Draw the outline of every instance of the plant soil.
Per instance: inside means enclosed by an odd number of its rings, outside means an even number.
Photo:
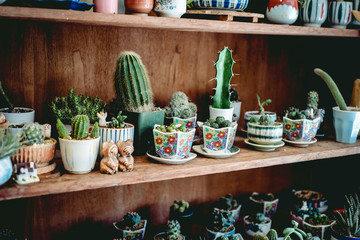
[[[1,112],[12,113],[25,113],[33,111],[29,109],[27,109],[16,107],[12,110],[14,111],[10,111],[10,109],[8,108],[5,110]]]
[[[144,221],[141,221],[140,223],[136,225],[131,227],[125,226],[123,226],[123,230],[132,231],[136,231],[143,228],[144,226]]]

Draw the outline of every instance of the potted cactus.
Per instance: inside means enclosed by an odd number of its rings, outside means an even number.
[[[254,206],[254,210],[258,211],[259,212],[263,212],[266,217],[272,217],[275,213],[276,212],[279,200],[278,198],[274,198],[276,197],[271,193],[263,193],[253,192],[249,198],[251,202],[252,202]]]
[[[230,193],[225,196],[220,198],[218,202],[215,203],[215,209],[219,209],[226,210],[230,211],[233,216],[235,222],[239,219],[241,204],[238,204],[237,200],[233,198],[232,194]]]
[[[321,214],[316,211],[312,211],[310,215],[305,215],[303,221],[303,229],[308,232],[309,232],[313,235],[314,235],[320,236],[321,240],[329,238],[328,231],[333,224],[335,224],[335,220],[330,220],[325,214]]]
[[[334,99],[338,106],[333,108],[334,127],[335,129],[336,141],[344,143],[355,143],[360,129],[360,109],[357,107],[351,107],[347,106],[342,95],[333,79],[324,71],[318,68],[314,68],[314,72],[324,80],[333,95]]]
[[[87,115],[76,115],[71,121],[71,136],[68,132],[64,125],[59,118],[57,121],[57,129],[59,136],[60,149],[62,161],[65,169],[71,173],[78,174],[88,173],[93,169],[98,155],[100,139],[99,134],[98,123],[96,122],[90,134],[89,133],[89,125],[90,121]]]
[[[276,119],[276,113],[269,111],[265,111],[265,108],[263,108],[272,102],[272,100],[271,99],[267,99],[264,101],[261,100],[259,95],[257,94],[256,94],[258,106],[258,110],[253,111],[249,111],[245,112],[244,117],[244,130],[247,130],[248,126],[248,122],[249,122],[251,118],[259,119],[262,115],[267,114],[273,117],[275,123]]]
[[[194,213],[193,210],[188,202],[184,200],[175,200],[170,208],[169,220],[177,220],[180,224],[182,228],[182,232],[187,236],[191,234],[192,230],[193,217]]]
[[[134,134],[134,155],[141,155],[145,154],[147,149],[153,145],[152,134],[152,130],[155,124],[163,124],[165,111],[154,107],[154,106],[150,83],[145,66],[143,64],[139,55],[131,51],[126,51],[121,53],[117,63],[114,80],[116,93],[117,97],[114,101],[115,108],[123,111],[128,117],[128,121],[135,126],[136,126]]]
[[[259,119],[255,117],[252,117],[249,122],[248,125],[247,135],[250,140],[258,144],[268,145],[275,144],[281,141],[283,132],[283,124],[279,122],[275,122],[273,116],[268,114],[263,114]]]
[[[194,103],[190,102],[186,94],[182,92],[178,91],[180,92],[175,92],[172,96],[169,104],[165,109],[165,115],[166,119],[171,119],[172,121],[168,124],[172,123],[185,125],[184,126],[189,129],[195,128],[196,122],[196,117],[197,107]]]
[[[265,216],[263,213],[255,213],[257,214],[253,214],[245,216],[243,220],[244,220],[244,225],[245,231],[248,235],[252,237],[256,234],[259,234],[263,236],[267,235],[271,228],[271,224],[272,222],[270,218]]]
[[[235,232],[235,221],[231,212],[227,210],[218,209],[214,209],[209,220],[208,227],[207,225],[206,231],[207,239],[216,239],[221,236],[224,235],[230,236],[234,234]]]
[[[147,223],[147,219],[141,219],[141,216],[136,212],[129,212],[123,217],[122,221],[118,222],[114,222],[113,225],[115,229],[117,234],[116,239],[123,240],[121,239],[132,240],[140,240],[144,238]]]
[[[181,234],[180,227],[181,229],[180,223],[176,220],[169,220],[167,224],[167,227],[165,232],[163,232],[159,233],[154,236],[154,240],[185,240],[185,236]]]
[[[252,239],[255,240],[276,240],[281,239],[278,236],[277,231],[274,229],[270,229],[270,231],[266,234],[268,235],[255,234]]]

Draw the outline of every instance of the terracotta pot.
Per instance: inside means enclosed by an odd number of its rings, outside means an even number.
[[[125,13],[127,14],[144,15],[148,15],[148,13],[150,13],[153,8],[154,4],[154,0],[124,0],[125,8]]]

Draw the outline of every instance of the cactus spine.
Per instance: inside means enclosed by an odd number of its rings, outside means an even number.
[[[118,60],[114,80],[117,99],[120,105],[120,109],[128,111],[137,112],[144,112],[153,110],[152,94],[150,84],[145,67],[142,62],[140,56],[134,52],[130,51],[122,52]]]
[[[330,90],[334,98],[334,99],[339,107],[339,109],[345,111],[347,110],[347,106],[342,95],[333,79],[324,71],[318,68],[314,68],[314,73],[321,77],[325,82]]]
[[[232,52],[226,47],[218,54],[218,59],[215,65],[216,67],[216,91],[213,97],[213,107],[221,109],[230,109],[230,82],[233,75],[232,66],[233,68],[234,61],[232,57]]]
[[[89,119],[87,115],[76,115],[72,120],[71,126],[72,130],[72,132],[71,137],[75,139],[83,139],[87,137],[88,136],[89,126]]]
[[[171,220],[167,222],[166,239],[169,240],[174,240],[178,239],[179,236],[181,232],[180,231],[180,225],[178,221],[176,220]]]
[[[23,126],[22,131],[23,142],[27,145],[39,144],[44,142],[45,136],[45,130],[43,126],[38,123],[28,123]]]
[[[64,139],[69,138],[69,136],[68,132],[66,128],[60,119],[57,119],[57,123],[56,125],[59,137],[64,138]]]

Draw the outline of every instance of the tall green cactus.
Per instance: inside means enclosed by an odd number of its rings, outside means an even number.
[[[117,97],[118,102],[121,110],[124,110],[134,112],[145,112],[153,110],[152,94],[150,84],[145,67],[142,62],[140,56],[134,52],[130,51],[122,52],[118,60],[114,80]]]
[[[87,115],[77,115],[72,119],[71,126],[72,130],[71,137],[75,139],[83,139],[87,137],[88,136],[89,128],[89,119]]]
[[[217,81],[215,93],[213,97],[213,107],[220,109],[230,109],[230,82],[233,75],[232,66],[233,68],[234,61],[232,57],[232,51],[226,47],[218,54],[218,59],[215,65],[216,67],[216,83]]]
[[[274,229],[270,229],[270,230],[267,235],[268,239],[271,240],[276,240],[278,239],[278,235],[276,230]]]
[[[27,145],[39,144],[44,142],[45,136],[45,130],[43,126],[38,123],[28,123],[23,126],[22,131],[23,143]]]
[[[325,82],[330,90],[340,110],[346,111],[347,110],[347,106],[342,95],[333,79],[324,71],[318,68],[314,68],[314,73],[321,77]]]

